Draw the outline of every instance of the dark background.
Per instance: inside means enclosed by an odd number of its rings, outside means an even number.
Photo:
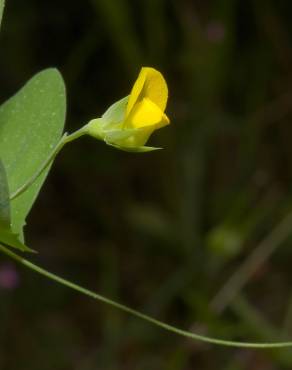
[[[71,132],[104,112],[108,105],[128,94],[141,66],[152,66],[162,71],[169,84],[170,95],[167,112],[173,124],[154,134],[150,144],[165,147],[163,151],[140,155],[118,151],[90,138],[83,138],[65,148],[59,156],[30,215],[26,232],[29,245],[40,252],[34,261],[57,273],[105,295],[181,327],[221,338],[254,341],[271,341],[292,338],[292,238],[292,144],[292,2],[287,0],[213,0],[105,0],[69,1],[8,0],[0,36],[0,99],[1,103],[19,89],[33,74],[46,67],[56,66],[62,73],[67,84],[68,108],[66,130]],[[292,368],[292,350],[246,350],[209,346],[171,334],[71,291],[0,258],[0,370],[115,370],[212,370],[267,370]]]

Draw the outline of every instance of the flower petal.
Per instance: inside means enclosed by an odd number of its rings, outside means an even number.
[[[163,76],[160,72],[153,68],[147,67],[143,67],[132,89],[129,99],[127,107],[126,115],[128,116],[135,105],[137,103],[144,98],[148,98],[150,100],[154,103],[163,111],[165,110],[168,97],[168,90],[166,82]]]
[[[124,127],[129,128],[140,128],[152,126],[154,130],[166,125],[170,122],[167,117],[160,108],[149,99],[145,98],[137,103],[132,110],[130,114],[127,118],[125,122]]]
[[[146,67],[142,68],[139,74],[137,79],[134,84],[130,94],[129,97],[129,98],[126,111],[126,115],[127,117],[130,113],[133,107],[137,101],[141,93],[144,86],[147,72],[146,71]]]
[[[163,111],[165,110],[168,97],[168,90],[166,82],[162,74],[158,71],[153,68],[145,67],[146,72],[146,76],[143,91],[143,95],[154,103]]]

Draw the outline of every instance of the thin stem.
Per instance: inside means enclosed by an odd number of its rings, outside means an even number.
[[[47,159],[43,162],[39,168],[30,179],[29,179],[13,193],[11,194],[10,199],[11,200],[15,199],[16,198],[28,189],[37,179],[50,164],[55,158],[61,150],[65,145],[66,144],[76,139],[85,134],[85,132],[81,129],[69,135],[66,133],[64,134]]]
[[[66,136],[65,143],[66,144],[73,141],[86,134],[86,129],[84,129],[88,126],[86,125],[84,126],[80,129],[71,134]]]
[[[0,250],[5,254],[19,263],[25,266],[39,274],[44,276],[58,283],[89,297],[107,304],[150,323],[171,332],[185,337],[208,343],[231,347],[252,348],[259,349],[288,347],[292,346],[292,342],[258,343],[239,342],[207,337],[194,333],[183,330],[160,321],[153,318],[133,309],[121,304],[71,282],[56,275],[40,267],[21,257],[0,244]]]

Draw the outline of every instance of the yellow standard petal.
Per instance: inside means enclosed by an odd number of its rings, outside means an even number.
[[[165,110],[168,97],[168,90],[166,82],[163,76],[160,72],[153,68],[147,67],[143,67],[134,85],[130,94],[126,112],[126,116],[130,115],[131,112],[135,105],[141,101],[145,98],[149,99],[152,102],[163,112]]]

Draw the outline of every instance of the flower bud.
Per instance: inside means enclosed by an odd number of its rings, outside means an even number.
[[[132,89],[130,95],[118,101],[108,108],[101,118],[93,119],[84,127],[84,132],[98,139],[103,140],[108,144],[125,151],[143,152],[158,149],[158,148],[149,147],[145,145],[151,134],[156,130],[169,124],[169,120],[164,111],[166,106],[168,95],[167,85],[161,73],[154,69],[147,67],[143,67]]]

